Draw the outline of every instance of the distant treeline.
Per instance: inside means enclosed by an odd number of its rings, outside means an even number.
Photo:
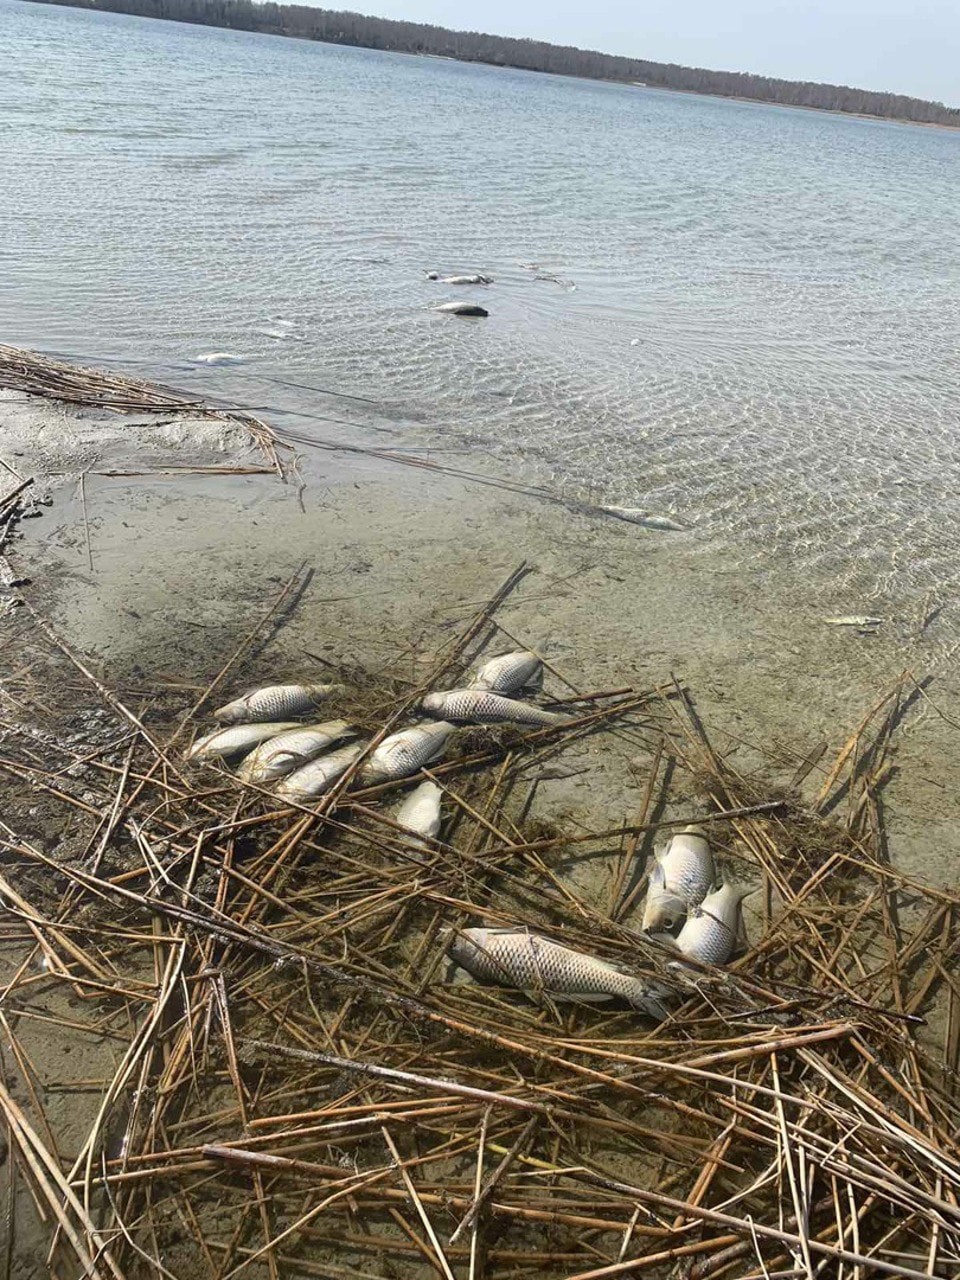
[[[40,0],[79,7],[414,54],[425,54],[542,72],[624,82],[640,82],[650,86],[804,107],[960,127],[960,109],[902,95],[813,82],[797,82],[738,72],[715,71],[616,56],[538,41],[450,30],[436,26],[371,17],[350,12],[326,10],[296,4],[254,3],[250,0]]]

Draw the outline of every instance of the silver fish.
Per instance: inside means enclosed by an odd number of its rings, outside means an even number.
[[[238,725],[228,728],[220,728],[196,740],[186,754],[186,758],[198,760],[225,759],[244,753],[268,739],[297,727],[297,721],[285,721]]]
[[[478,304],[463,302],[451,301],[437,306],[433,310],[460,316],[488,317],[489,313],[486,309]]]
[[[364,781],[371,783],[394,780],[409,776],[438,757],[443,751],[448,737],[455,729],[454,724],[441,720],[434,723],[410,727],[384,738],[371,754],[361,770]]]
[[[708,840],[701,827],[687,826],[675,834],[664,849],[654,855],[655,859],[649,875],[649,885],[641,928],[646,932],[669,930],[686,917],[691,909],[699,905],[712,888],[716,874]]]
[[[459,689],[430,693],[424,697],[421,704],[424,711],[458,722],[475,722],[479,723],[508,722],[538,726],[548,726],[567,722],[568,717],[555,713],[481,689]]]
[[[448,285],[462,285],[489,284],[493,282],[491,277],[478,273],[441,277],[437,271],[426,272],[427,279]]]
[[[238,771],[238,777],[245,782],[263,784],[288,774],[322,753],[325,749],[352,732],[350,724],[343,720],[333,720],[314,725],[297,727],[264,742],[245,758]]]
[[[612,505],[601,505],[599,510],[616,518],[648,528],[663,531],[684,531],[686,527],[670,517],[649,512],[643,509]]]
[[[416,787],[406,798],[393,815],[394,822],[417,836],[433,840],[441,829],[441,803],[443,794],[442,789],[430,780],[426,780]]]
[[[676,939],[677,948],[686,956],[706,964],[721,965],[727,962],[738,943],[742,920],[741,902],[747,891],[728,882],[704,898],[700,906],[693,909]]]
[[[527,686],[542,683],[543,663],[534,653],[524,650],[507,653],[491,659],[478,668],[469,683],[469,688],[486,690],[496,693],[509,695],[517,692]]]
[[[286,776],[277,786],[275,792],[278,798],[299,803],[325,793],[346,771],[358,759],[365,744],[351,744],[313,760]]]
[[[254,690],[214,711],[214,719],[227,724],[269,720],[283,716],[289,717],[303,716],[315,711],[321,701],[340,686],[328,684],[296,684],[267,686]]]
[[[828,617],[822,620],[829,625],[848,627],[873,627],[881,625],[885,619],[868,615],[842,615],[844,616]]]
[[[524,929],[468,928],[458,931],[448,946],[448,955],[476,978],[532,992],[542,991],[556,996],[586,1000],[623,999],[659,1020],[668,1015],[657,988],[643,979],[623,972],[602,960],[566,947]]]

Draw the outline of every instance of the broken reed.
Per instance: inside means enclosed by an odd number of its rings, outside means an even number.
[[[23,1214],[31,1200],[43,1221],[54,1274],[91,1276],[384,1275],[611,1277],[682,1269],[689,1280],[766,1274],[952,1276],[960,1258],[960,1153],[956,1144],[958,895],[913,884],[884,861],[880,793],[896,728],[917,691],[907,678],[875,703],[831,765],[813,765],[820,788],[805,804],[794,794],[772,800],[718,752],[681,685],[571,703],[573,726],[498,742],[429,771],[447,791],[444,839],[425,854],[410,850],[384,812],[385,788],[344,788],[311,809],[280,812],[226,775],[184,768],[179,743],[216,689],[251,667],[261,629],[254,629],[197,700],[178,712],[166,690],[133,708],[101,683],[37,613],[19,611],[41,651],[13,687],[19,717],[0,757],[8,791],[41,800],[74,842],[68,858],[16,827],[12,808],[2,824],[4,929],[22,953],[0,997],[4,1085],[0,1099],[10,1150],[6,1176]],[[706,796],[713,834],[733,876],[762,883],[765,918],[749,952],[725,971],[672,970],[622,922],[643,892],[637,873],[655,833],[698,815],[692,789]],[[445,979],[442,930],[465,923],[524,923],[677,986],[676,1014],[657,1027],[626,1010],[575,1008]],[[538,773],[598,734],[624,735],[647,762],[634,819],[595,833],[532,830]],[[46,1111],[43,1071],[27,1045],[41,1017],[68,1034],[110,1036],[118,1066],[100,1087],[86,1134],[68,1145]],[[386,733],[428,684],[450,683],[498,631],[496,611],[524,575],[523,565],[413,683],[387,672],[370,685],[368,712]],[[110,732],[87,745],[30,733],[25,726],[52,722],[38,707],[42,678],[64,670],[110,715]],[[575,892],[560,866],[582,850],[613,866],[609,911]],[[76,997],[69,1016],[53,997]],[[297,589],[291,580],[270,612]]]

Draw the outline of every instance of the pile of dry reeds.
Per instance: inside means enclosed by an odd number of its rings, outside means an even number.
[[[1,832],[4,948],[19,944],[22,958],[0,992],[0,1106],[9,1143],[9,1201],[41,1218],[55,1276],[283,1276],[604,1277],[681,1272],[689,1279],[789,1276],[952,1276],[960,1265],[960,1160],[956,1102],[960,988],[954,975],[960,896],[913,884],[886,862],[880,799],[894,730],[916,688],[905,682],[876,702],[830,766],[808,759],[774,799],[717,754],[681,686],[590,694],[570,688],[571,724],[519,736],[471,733],[432,775],[445,787],[449,819],[433,852],[414,851],[384,813],[385,787],[361,788],[349,778],[311,809],[281,810],[225,773],[185,767],[181,752],[212,697],[237,686],[255,635],[186,709],[171,691],[110,691],[27,604],[18,614],[44,637],[46,663],[82,693],[69,725],[54,732],[25,675],[11,683],[0,766],[9,796],[29,791],[31,810],[5,804]],[[761,883],[766,915],[748,953],[724,971],[669,971],[678,993],[673,1017],[656,1027],[632,1011],[563,1005],[447,978],[442,929],[460,924],[521,922],[636,971],[666,972],[621,921],[641,891],[635,874],[657,833],[694,818],[707,822],[721,857],[739,878]],[[647,763],[633,824],[595,833],[551,831],[537,825],[531,769],[606,733],[626,735]],[[449,687],[476,654],[505,637],[494,616],[522,572],[515,574],[440,653],[426,679],[352,678],[355,711],[376,738],[401,721],[426,687]],[[84,1085],[93,1100],[83,1132],[57,1132],[48,1115],[43,1069],[22,1043],[40,1021],[108,1044],[114,1069]],[[609,856],[615,872],[606,909],[578,894],[560,868],[578,852]],[[795,786],[820,772],[819,794],[802,804]],[[96,733],[69,734],[96,713]]]
[[[132,379],[118,373],[59,362],[41,353],[0,344],[0,387],[77,405],[126,414],[174,414],[233,424],[244,429],[278,476],[283,477],[284,469],[281,453],[288,449],[271,426],[254,414],[240,410],[219,409],[158,384]]]

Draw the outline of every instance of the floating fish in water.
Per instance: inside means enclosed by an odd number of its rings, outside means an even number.
[[[263,784],[286,775],[308,762],[334,743],[352,733],[349,723],[342,720],[333,720],[314,725],[297,727],[261,743],[243,762],[238,771],[238,777],[245,782]]]
[[[336,751],[313,760],[287,775],[276,787],[275,793],[278,798],[300,803],[323,794],[333,785],[360,756],[365,744],[351,744]]]
[[[730,957],[738,943],[742,918],[741,902],[747,891],[729,882],[705,897],[699,907],[693,908],[676,939],[677,948],[686,956],[706,964],[723,965]]]
[[[479,273],[456,275],[441,277],[437,271],[427,272],[427,279],[447,285],[487,285],[493,282],[491,277]]]
[[[272,719],[281,716],[292,717],[303,716],[315,711],[320,702],[340,686],[333,684],[289,684],[263,687],[253,691],[229,703],[213,712],[214,718],[223,723],[241,723]]]
[[[623,972],[603,960],[575,951],[524,929],[467,928],[458,931],[447,948],[449,956],[476,978],[531,992],[545,992],[555,996],[595,1001],[620,997],[660,1021],[668,1014],[655,984]]]
[[[473,688],[436,692],[425,695],[421,704],[424,711],[458,722],[494,723],[503,721],[538,726],[549,726],[568,722],[567,716],[552,712],[481,689]]]
[[[393,815],[393,821],[415,835],[428,839],[433,839],[438,835],[441,824],[441,815],[442,789],[430,780],[426,780],[416,787],[403,802]]]
[[[218,729],[196,740],[186,754],[187,759],[201,760],[224,759],[247,752],[259,744],[284,732],[299,727],[295,721],[263,722]]]
[[[649,876],[649,885],[641,928],[646,932],[669,930],[686,917],[691,909],[699,905],[712,888],[716,874],[710,847],[701,827],[689,826],[682,829],[673,836],[664,850],[656,854]]]
[[[370,783],[395,780],[411,775],[438,757],[443,751],[448,737],[455,729],[454,724],[441,720],[431,724],[414,726],[400,731],[383,739],[371,754],[362,769],[363,780]]]
[[[512,694],[528,686],[542,683],[543,665],[540,659],[532,652],[521,650],[507,653],[489,660],[478,669],[469,683],[469,688],[486,690],[500,694]]]
[[[602,505],[596,509],[619,519],[651,529],[665,531],[683,531],[687,528],[670,517],[649,512],[642,509],[611,505]]]
[[[200,354],[194,357],[194,362],[210,365],[226,365],[243,363],[246,359],[244,356],[227,352],[211,352]]]
[[[853,627],[873,627],[881,625],[885,619],[866,615],[842,615],[844,616],[829,617],[822,619],[825,623],[836,626]]]
[[[490,314],[486,309],[478,304],[464,302],[453,301],[437,305],[434,310],[460,316],[486,317]]]

